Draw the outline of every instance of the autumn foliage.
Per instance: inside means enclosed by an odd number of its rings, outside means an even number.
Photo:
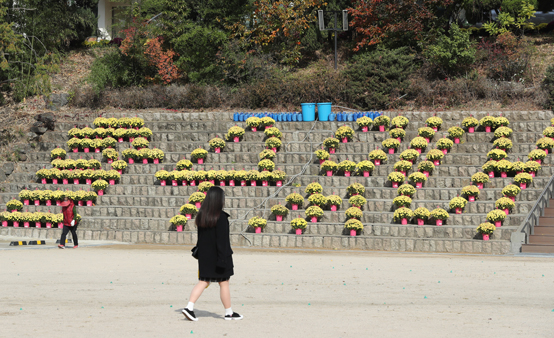
[[[408,0],[398,1],[376,0],[357,0],[350,10],[351,21],[350,26],[357,32],[358,38],[354,51],[357,51],[365,47],[381,43],[386,38],[390,40],[416,41],[421,39],[424,32],[430,28],[430,22],[436,18],[435,9],[439,6],[447,6],[452,4],[453,0]]]

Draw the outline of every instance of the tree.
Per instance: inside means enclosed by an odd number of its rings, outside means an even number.
[[[453,4],[453,0],[407,0],[399,1],[369,0],[357,0],[349,11],[352,18],[350,25],[358,33],[358,38],[356,46],[354,50],[358,51],[369,46],[381,43],[386,40],[393,45],[414,45],[417,41],[422,39],[425,33],[435,26],[435,22],[438,18],[436,13],[440,6],[443,8]]]

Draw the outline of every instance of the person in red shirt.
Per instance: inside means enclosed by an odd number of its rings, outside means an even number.
[[[78,240],[76,232],[76,225],[75,218],[76,214],[74,202],[65,197],[63,202],[61,202],[63,217],[63,227],[62,234],[58,248],[65,249],[65,245],[66,237],[69,231],[71,231],[72,236],[74,244],[74,248],[78,248]]]

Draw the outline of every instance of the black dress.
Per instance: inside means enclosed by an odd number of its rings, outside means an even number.
[[[230,243],[230,232],[229,227],[228,214],[222,211],[215,227],[211,228],[202,228],[198,227],[198,239],[197,244],[198,252],[199,280],[209,282],[216,282],[227,281],[234,274],[233,267],[234,267],[232,257],[233,252]]]

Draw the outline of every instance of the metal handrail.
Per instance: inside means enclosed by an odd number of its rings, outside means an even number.
[[[511,235],[512,251],[514,253],[521,252],[521,248],[522,244],[529,244],[529,236],[534,233],[534,228],[539,222],[539,218],[544,215],[544,209],[549,206],[549,201],[554,194],[554,174],[545,186],[539,197],[529,212],[527,216],[515,232]]]

